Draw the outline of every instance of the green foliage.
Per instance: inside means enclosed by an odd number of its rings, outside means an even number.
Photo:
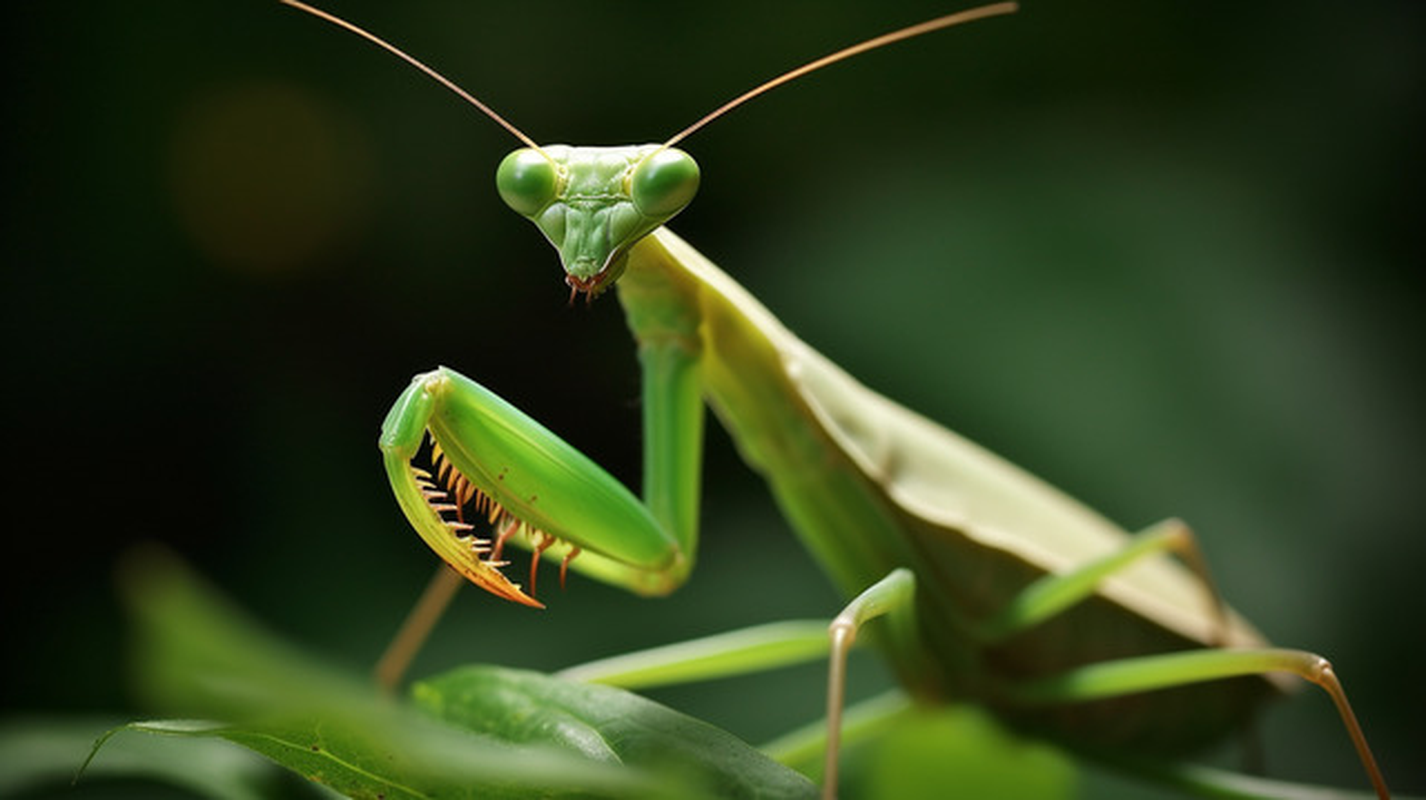
[[[102,754],[87,765],[79,792],[82,797],[92,796],[82,790],[124,783],[152,789],[159,784],[212,800],[272,800],[286,796],[282,790],[291,786],[269,763],[257,755],[219,740],[190,739],[181,741],[170,737],[144,736],[107,737]],[[0,725],[0,798],[50,797],[73,781],[84,754],[94,748],[96,735],[107,729],[117,730],[113,718],[87,716],[70,718],[18,719]],[[134,723],[126,728],[144,729],[149,723]]]
[[[204,739],[219,738],[244,746],[314,782],[357,798],[682,797],[811,797],[816,791],[810,782],[720,730],[622,690],[576,683],[495,667],[467,667],[418,685],[415,706],[380,695],[370,683],[315,662],[254,625],[168,556],[150,553],[129,568],[125,585],[140,639],[135,653],[139,688],[154,706],[182,718],[134,723],[113,730],[96,742],[93,761],[108,768],[107,741],[125,731]]]
[[[553,678],[538,673],[481,665],[459,668],[413,687],[416,705],[457,726],[513,743],[559,746],[601,763],[622,764],[660,774],[688,776],[720,797],[792,798],[816,794],[808,779],[775,762],[720,729],[620,689]]]

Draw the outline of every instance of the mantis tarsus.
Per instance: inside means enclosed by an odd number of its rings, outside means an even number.
[[[560,253],[571,295],[592,299],[617,285],[642,365],[645,462],[642,500],[558,437],[472,380],[444,367],[415,377],[386,419],[380,443],[396,499],[419,534],[455,571],[498,596],[535,607],[541,603],[503,572],[508,542],[534,549],[528,580],[533,591],[538,559],[644,594],[667,594],[688,578],[696,549],[704,401],[730,431],[746,461],[764,476],[793,527],[851,604],[832,622],[826,793],[834,794],[843,663],[862,624],[885,615],[872,631],[910,695],[929,704],[964,699],[984,704],[1018,728],[1080,748],[1172,756],[1240,728],[1285,672],[1320,684],[1332,697],[1378,796],[1388,797],[1386,786],[1329,663],[1312,653],[1274,648],[1219,599],[1188,527],[1171,520],[1134,536],[996,456],[867,389],[798,339],[730,277],[662,226],[692,200],[700,178],[695,162],[672,145],[732,107],[802,74],[869,49],[955,24],[1016,10],[1013,2],[986,6],[893,32],[810,63],[740,96],[662,144],[601,148],[539,145],[486,106],[419,62],[359,28],[292,0],[283,0],[357,33],[407,60],[471,102],[525,143],[500,164],[496,183],[506,204],[533,221]],[[433,461],[429,472],[411,465],[422,454]]]

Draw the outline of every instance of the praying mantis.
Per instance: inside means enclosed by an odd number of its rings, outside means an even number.
[[[419,535],[455,572],[501,598],[534,607],[538,560],[642,594],[665,595],[690,577],[696,550],[705,401],[731,434],[745,460],[766,479],[792,527],[849,602],[831,625],[826,796],[834,796],[845,657],[864,624],[883,616],[868,629],[910,695],[926,704],[970,700],[993,710],[1015,728],[1083,749],[1174,755],[1238,730],[1288,673],[1319,684],[1332,698],[1378,796],[1390,795],[1330,664],[1312,653],[1274,648],[1220,599],[1189,528],[1173,520],[1133,535],[1002,459],[868,389],[789,332],[760,302],[665,226],[697,193],[698,166],[673,145],[730,108],[813,69],[884,44],[1015,9],[1013,2],[990,5],[912,26],[815,61],[740,96],[662,144],[602,149],[538,144],[481,103],[421,64],[366,32],[293,0],[284,0],[385,46],[472,102],[526,145],[500,163],[496,184],[505,203],[537,225],[559,252],[571,297],[591,301],[616,287],[637,345],[643,374],[644,478],[641,499],[542,425],[467,377],[445,367],[415,377],[385,419],[380,444],[396,500]],[[534,551],[525,585],[514,580],[508,547],[518,544]],[[581,677],[619,680],[597,670]]]

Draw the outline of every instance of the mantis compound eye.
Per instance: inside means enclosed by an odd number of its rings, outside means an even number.
[[[498,192],[505,203],[522,216],[532,217],[556,199],[559,181],[558,168],[546,155],[531,148],[522,148],[511,153],[503,159],[497,170],[496,182]]]
[[[672,148],[663,148],[641,161],[634,169],[629,179],[630,197],[640,213],[648,217],[668,218],[677,213],[691,201],[698,188],[700,177],[699,169],[695,161],[683,151]]]

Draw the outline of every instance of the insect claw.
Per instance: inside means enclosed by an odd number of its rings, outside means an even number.
[[[543,532],[539,532],[538,538],[535,547],[532,552],[531,558],[530,575],[530,593],[533,597],[536,592],[536,582],[538,565],[542,555],[557,540]]]
[[[468,503],[475,488],[464,475],[459,475],[456,481],[453,489],[457,502],[463,506]]]
[[[428,430],[427,435],[430,442],[428,470],[411,464],[410,469],[426,505],[445,527],[479,563],[462,571],[471,581],[499,596],[529,605],[543,607],[533,598],[537,580],[539,563],[545,551],[562,540],[536,529],[508,511],[493,495],[482,489],[463,474]],[[528,595],[516,584],[509,582],[503,574],[493,576],[486,570],[498,572],[513,562],[502,558],[506,541],[522,532],[529,536],[532,544]],[[474,512],[472,516],[483,516],[491,528],[491,536],[484,538],[472,534],[477,526],[466,521],[468,504]],[[565,587],[569,564],[580,550],[572,546],[560,565],[560,586]]]
[[[518,528],[518,524],[505,525],[500,529],[494,544],[493,558],[500,558],[505,544],[508,539],[515,534]]]
[[[569,566],[572,560],[581,553],[581,549],[577,546],[571,546],[571,548],[564,557],[561,563],[559,576],[561,590],[564,590],[566,586],[566,579]]]
[[[455,469],[453,462],[448,458],[438,443],[432,439],[431,461],[439,481],[449,487],[457,477],[463,477],[459,471]]]

